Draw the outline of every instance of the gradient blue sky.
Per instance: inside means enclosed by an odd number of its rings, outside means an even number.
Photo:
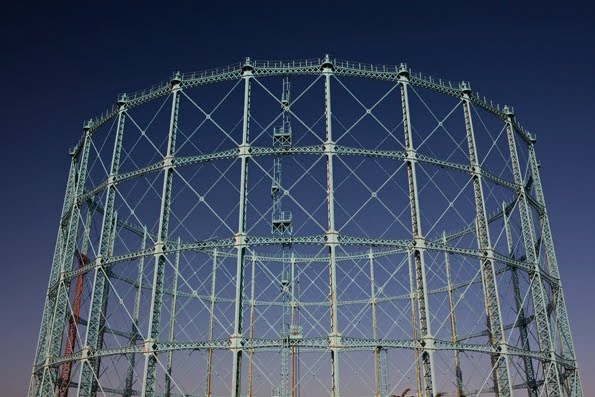
[[[82,121],[101,112],[115,101],[117,92],[139,90],[168,77],[173,70],[194,71],[237,62],[247,55],[259,59],[296,59],[317,57],[329,52],[339,58],[372,63],[396,64],[406,61],[414,70],[451,80],[467,80],[483,94],[498,102],[514,105],[518,119],[538,136],[537,154],[542,164],[542,175],[586,396],[595,394],[595,341],[595,311],[591,296],[595,282],[592,249],[595,242],[595,211],[592,205],[595,188],[593,173],[595,90],[595,12],[591,3],[555,2],[425,2],[421,4],[361,2],[351,5],[346,2],[300,2],[299,7],[280,1],[264,5],[250,2],[210,5],[189,1],[160,6],[151,4],[98,2],[96,7],[67,4],[4,6],[0,18],[2,49],[2,104],[0,157],[3,173],[2,193],[0,197],[3,255],[0,283],[0,352],[0,394],[8,396],[25,394],[31,368],[68,167],[68,148],[80,138]]]

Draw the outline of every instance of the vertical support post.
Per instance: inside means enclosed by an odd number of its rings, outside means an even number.
[[[176,320],[178,284],[179,267],[180,257],[180,251],[177,250],[174,268],[174,273],[172,285],[172,293],[170,311],[170,323],[168,341],[172,342],[174,341]],[[170,350],[167,354],[166,372],[165,379],[165,389],[166,397],[171,397],[171,391],[172,370],[173,362],[173,350]],[[179,236],[177,241],[178,247],[181,243],[181,240]]]
[[[246,211],[248,195],[248,165],[250,154],[249,138],[250,116],[250,105],[251,79],[253,75],[253,68],[248,57],[243,67],[244,91],[244,104],[243,123],[242,142],[239,148],[241,165],[240,178],[240,194],[238,228],[235,246],[237,250],[236,277],[235,311],[234,322],[234,332],[230,337],[231,341],[230,346],[233,356],[231,393],[233,397],[240,397],[241,391],[241,370],[242,352],[243,310],[244,262],[246,251],[245,239],[246,237]]]
[[[290,330],[291,336],[296,331],[295,316],[295,308],[296,304],[295,295],[295,255],[293,251],[291,253],[291,326]],[[296,393],[296,352],[296,346],[292,344],[291,351],[291,397],[295,397]]]
[[[413,341],[417,344],[418,340],[418,328],[416,316],[416,290],[414,280],[414,272],[412,256],[409,251],[407,255],[408,260],[409,282],[411,313],[412,333],[412,337]],[[422,389],[422,383],[421,379],[419,359],[420,359],[419,349],[417,347],[413,349],[414,353],[414,359],[416,380],[417,394],[421,393]]]
[[[38,342],[28,394],[29,397],[33,397],[39,395],[44,382],[44,377],[50,382],[52,377],[48,372],[54,371],[47,366],[49,342],[51,340],[49,330],[51,326],[56,298],[56,290],[59,281],[61,270],[61,253],[65,243],[68,227],[61,222],[57,236],[53,259],[50,271],[50,275],[44,307]],[[63,219],[69,212],[72,213],[72,200],[75,195],[76,187],[77,160],[73,153],[71,153],[71,163],[67,183],[61,218]],[[53,391],[53,384],[52,387],[46,389]],[[47,377],[42,376],[47,373]]]
[[[161,328],[161,314],[163,295],[164,274],[166,259],[165,245],[168,239],[169,222],[171,202],[171,198],[174,170],[173,163],[175,152],[181,84],[180,77],[177,73],[171,81],[172,103],[166,153],[164,157],[163,184],[157,240],[154,249],[155,260],[151,296],[151,304],[149,320],[148,338],[144,341],[145,349],[145,363],[143,375],[142,397],[153,397],[155,393],[157,364],[157,354],[154,347],[159,337]]]
[[[105,202],[99,246],[99,254],[95,260],[97,264],[94,273],[88,323],[83,351],[83,360],[81,364],[79,385],[77,397],[96,395],[98,385],[100,358],[90,358],[89,354],[94,352],[101,348],[103,340],[103,329],[105,321],[105,310],[109,288],[106,271],[103,265],[103,259],[111,254],[113,231],[115,227],[115,206],[116,186],[115,181],[119,168],[126,113],[126,99],[125,95],[118,99],[118,118],[115,137]]]
[[[135,286],[136,288],[135,303],[133,311],[133,319],[129,342],[131,346],[136,344],[139,338],[139,320],[144,274],[144,265],[145,255],[139,257],[137,280]],[[132,390],[135,362],[135,353],[130,353],[128,356],[127,376],[126,376],[124,397],[128,397],[132,396]],[[141,251],[144,251],[146,247],[147,235],[147,230],[145,225],[143,228],[143,236],[141,244]]]
[[[332,134],[331,84],[331,79],[334,67],[328,55],[326,55],[325,60],[322,66],[322,73],[325,79],[325,109],[326,131],[326,140],[324,145],[327,158],[327,201],[328,229],[326,235],[326,242],[328,246],[329,254],[330,302],[330,322],[329,347],[331,351],[332,378],[331,397],[337,397],[340,395],[339,388],[339,359],[338,354],[342,346],[338,326],[337,290],[336,285],[336,247],[338,244],[338,234],[335,227],[334,198],[333,158],[335,154],[335,145]]]
[[[516,267],[511,267],[511,274],[517,314],[517,320],[515,326],[518,326],[520,335],[521,345],[524,351],[531,351],[530,346],[527,326],[528,320],[525,315],[520,287],[518,271]],[[525,372],[525,380],[529,397],[538,397],[538,390],[535,378],[535,374],[532,359],[528,356],[523,356],[523,360]],[[509,258],[514,258],[514,247],[505,203],[502,203],[502,213]]]
[[[91,135],[90,134],[91,123],[86,123],[84,129],[83,144],[78,156],[73,152],[62,213],[62,222],[59,229],[52,265],[42,320],[37,356],[29,392],[33,396],[53,396],[57,377],[57,369],[49,366],[49,358],[60,354],[62,338],[66,320],[69,286],[68,281],[63,278],[63,272],[70,269],[74,257],[81,203],[76,200],[84,189],[86,177]],[[40,370],[35,375],[36,364]]]
[[[478,158],[472,121],[470,98],[471,90],[467,83],[461,83],[461,98],[463,105],[465,124],[468,145],[476,212],[476,221],[478,248],[484,255],[480,260],[480,264],[484,294],[485,306],[487,318],[489,341],[496,352],[491,354],[492,364],[492,375],[494,382],[494,389],[497,396],[507,397],[512,395],[508,357],[505,343],[503,326],[501,322],[501,312],[496,279],[493,256],[486,213],[480,166]]]
[[[372,336],[374,340],[377,340],[377,330],[376,307],[376,294],[374,274],[374,260],[373,251],[371,247],[368,255],[370,271],[370,295],[371,293],[370,302],[371,307],[372,329]],[[375,396],[380,397],[380,382],[379,353],[379,349],[377,346],[374,350],[374,357],[375,379]]]
[[[506,115],[506,125],[507,137],[514,180],[516,187],[516,197],[518,202],[521,221],[521,229],[527,264],[534,267],[533,271],[529,273],[531,291],[534,309],[535,321],[537,326],[538,338],[541,351],[549,355],[551,359],[555,360],[551,333],[548,316],[547,302],[544,289],[540,265],[535,250],[533,220],[527,200],[516,147],[513,124],[513,113],[506,105],[503,110]],[[558,371],[555,361],[545,360],[543,364],[546,391],[548,396],[553,397],[561,396]],[[537,388],[533,379],[530,385],[528,380],[529,389],[534,388],[537,394]],[[515,268],[513,276],[518,277]]]
[[[402,64],[399,69],[398,80],[401,86],[401,92],[405,146],[407,156],[408,186],[409,190],[413,246],[412,252],[415,268],[415,273],[417,292],[418,312],[422,342],[421,343],[421,356],[424,382],[423,387],[423,393],[420,389],[419,393],[427,397],[433,397],[435,388],[434,382],[433,349],[433,338],[431,331],[426,279],[426,270],[424,256],[425,241],[421,227],[421,216],[419,210],[419,204],[416,171],[416,152],[413,143],[408,96],[409,74],[408,68]]]
[[[217,268],[218,252],[217,248],[214,248],[213,253],[212,280],[211,278],[211,293],[210,300],[211,298],[210,312],[209,314],[210,318],[209,327],[209,342],[213,341],[214,337],[214,318],[215,302],[216,278]],[[211,397],[212,379],[213,353],[213,349],[209,347],[208,354],[207,377],[207,390],[206,397]]]
[[[253,396],[253,355],[254,351],[253,347],[254,329],[254,319],[255,279],[255,252],[253,252],[252,257],[251,277],[250,308],[250,344],[249,367],[249,391],[248,396],[251,397]]]
[[[444,254],[445,258],[445,266],[447,282],[447,288],[449,307],[451,331],[451,340],[453,344],[458,343],[458,338],[456,328],[455,306],[453,296],[453,291],[450,268],[450,259],[449,255],[446,251]],[[462,373],[460,362],[460,350],[454,350],[454,356],[455,374],[457,390],[457,397],[463,397],[464,395]],[[443,244],[447,245],[446,234],[443,233],[442,240]]]
[[[576,362],[576,358],[567,312],[559,271],[548,215],[539,172],[539,165],[536,158],[534,144],[534,140],[526,146],[528,146],[530,171],[533,181],[534,190],[537,202],[541,205],[540,222],[542,236],[541,238],[544,244],[546,259],[550,275],[558,281],[557,285],[552,285],[554,311],[557,321],[557,329],[560,336],[561,352],[563,358]],[[583,397],[583,392],[578,369],[575,365],[574,369],[566,369],[564,376],[566,378],[565,387],[571,397]]]

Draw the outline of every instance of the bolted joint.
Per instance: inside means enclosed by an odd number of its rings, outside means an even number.
[[[552,362],[557,362],[557,357],[555,351],[551,350],[548,352],[549,360]]]
[[[492,262],[495,262],[496,260],[495,254],[493,249],[491,248],[487,248],[482,251],[482,256]]]
[[[154,354],[156,352],[157,348],[157,344],[156,344],[154,339],[150,338],[143,340],[143,354],[148,355]]]
[[[230,336],[230,350],[234,351],[234,350],[238,351],[243,349],[244,346],[243,339],[242,335],[238,334],[233,334],[231,335]]]
[[[94,261],[95,263],[95,267],[98,268],[103,266],[103,256],[100,254],[96,256]]]
[[[330,142],[323,144],[324,152],[325,154],[329,155],[333,155],[335,152],[335,143],[331,142]]]
[[[464,96],[466,95],[470,95],[472,91],[471,92],[471,87],[469,82],[467,82],[463,81],[459,83],[459,90],[460,90],[462,95]]]
[[[252,75],[254,70],[254,65],[253,67],[252,61],[250,57],[246,57],[244,62],[242,66],[242,71],[244,76]]]
[[[407,65],[406,63],[401,63],[398,68],[397,74],[399,81],[408,81],[410,76],[410,70]]]
[[[415,237],[412,242],[413,245],[417,250],[426,248],[426,240],[422,237]]]
[[[507,116],[509,119],[513,119],[514,117],[514,112],[512,108],[513,107],[509,107],[506,105],[504,105],[502,111],[506,117]]]
[[[115,186],[116,182],[116,176],[114,175],[109,175],[107,180],[107,184],[110,188],[111,187]]]
[[[339,234],[337,231],[333,230],[329,230],[325,235],[326,237],[326,241],[327,245],[335,245],[339,244]]]
[[[472,177],[479,178],[482,176],[482,169],[476,161],[475,163],[471,165],[470,170],[469,172]]]
[[[91,350],[89,346],[87,345],[85,345],[81,350],[81,361],[85,362],[89,360],[91,355]]]
[[[328,73],[332,72],[334,69],[334,65],[331,60],[329,54],[325,54],[325,56],[322,63],[321,68],[322,71]]]
[[[166,251],[166,248],[164,243],[162,242],[157,242],[154,247],[153,250],[154,255],[157,256],[164,255]]]
[[[409,148],[405,151],[405,160],[409,162],[416,162],[417,158],[417,154],[415,149]]]
[[[429,350],[434,350],[435,348],[435,342],[434,338],[430,335],[426,335],[422,340],[421,344],[422,343],[424,350],[428,351]]]
[[[163,162],[163,164],[164,168],[172,168],[174,165],[174,156],[169,155],[169,156],[164,157]]]
[[[83,130],[84,132],[88,132],[92,127],[94,123],[95,122],[91,119],[87,120],[83,123]]]
[[[170,79],[170,83],[172,90],[178,89],[180,86],[181,81],[182,77],[180,72],[178,71],[174,73],[171,80]]]
[[[503,341],[498,347],[499,353],[503,355],[508,355],[508,347]]]
[[[117,106],[118,106],[118,110],[121,111],[125,108],[126,103],[128,99],[128,97],[126,93],[123,93],[118,95]]]
[[[249,144],[242,144],[238,146],[238,149],[239,151],[238,156],[241,158],[246,157],[250,157],[251,155],[251,148]]]
[[[235,241],[234,242],[234,246],[238,248],[238,249],[242,248],[246,246],[246,241],[247,235],[244,231],[243,233],[236,233],[234,236]]]
[[[334,348],[339,348],[343,347],[341,334],[337,333],[333,334],[330,334],[328,338],[329,338],[329,346],[331,349]]]

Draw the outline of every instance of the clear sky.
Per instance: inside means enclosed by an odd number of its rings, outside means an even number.
[[[0,18],[2,49],[2,115],[0,119],[0,158],[3,174],[0,220],[3,255],[0,283],[0,389],[0,394],[8,396],[25,394],[31,369],[69,162],[68,149],[80,138],[82,121],[98,114],[114,102],[118,92],[142,89],[169,77],[173,70],[194,71],[237,62],[247,56],[259,59],[298,59],[316,57],[329,53],[343,59],[386,64],[408,63],[414,70],[455,81],[470,80],[474,88],[495,101],[513,105],[522,124],[538,136],[537,154],[542,164],[541,172],[586,396],[595,395],[595,343],[593,339],[595,311],[590,294],[595,283],[592,249],[595,239],[595,212],[591,200],[595,191],[593,165],[595,93],[595,11],[589,2],[422,2],[386,2],[381,5],[370,2],[289,2],[239,2],[211,6],[204,2],[171,2],[167,6],[136,2],[97,2],[95,7],[70,4],[3,6]]]

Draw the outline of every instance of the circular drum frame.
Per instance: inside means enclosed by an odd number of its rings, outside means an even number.
[[[381,66],[325,58],[301,61],[252,61],[198,73],[175,74],[171,80],[141,92],[120,95],[112,110],[86,123],[81,141],[71,150],[71,164],[29,393],[33,396],[76,395],[211,396],[387,396],[408,390],[411,395],[514,395],[583,396],[534,147],[535,137],[517,123],[511,108],[496,106],[471,90],[469,83],[453,83],[411,72],[407,65]]]

